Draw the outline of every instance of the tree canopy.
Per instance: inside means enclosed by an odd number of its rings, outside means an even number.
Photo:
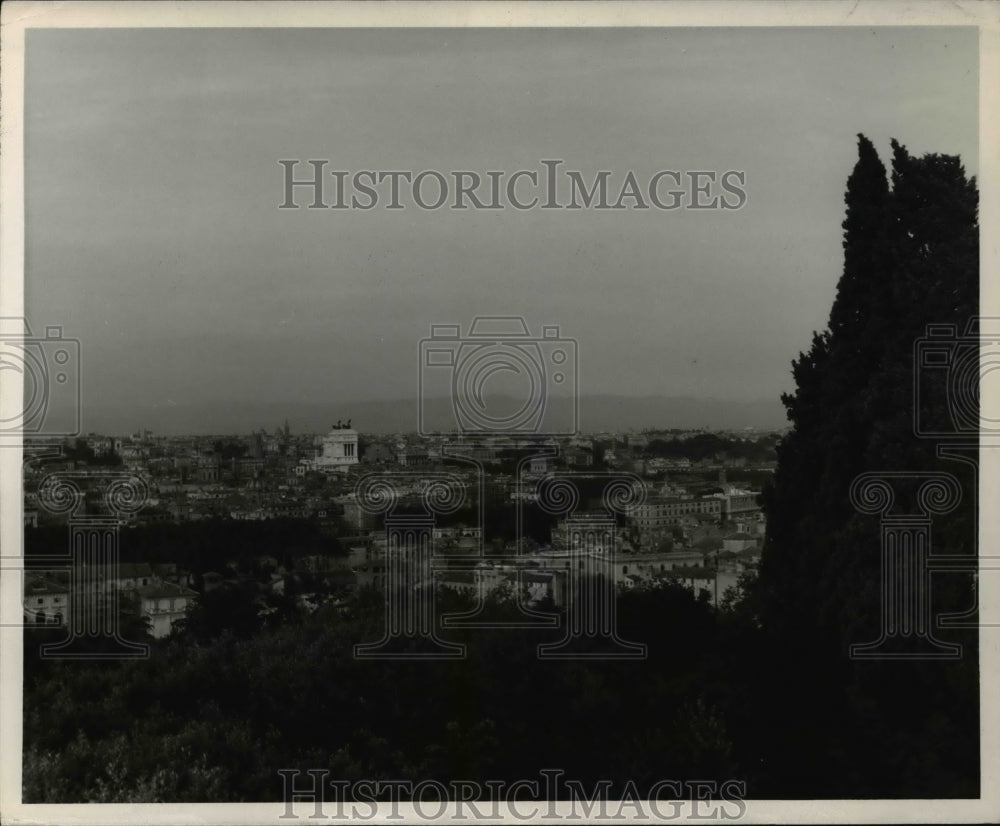
[[[974,778],[978,752],[978,684],[976,634],[970,631],[950,633],[966,650],[960,662],[850,662],[849,645],[874,640],[880,631],[880,530],[878,518],[856,512],[848,495],[852,481],[863,472],[948,472],[959,478],[966,495],[956,511],[933,522],[934,553],[975,554],[974,475],[968,465],[937,455],[937,442],[917,436],[915,418],[933,412],[941,422],[949,417],[943,401],[935,412],[913,408],[915,382],[947,382],[943,376],[925,374],[914,361],[915,346],[931,325],[954,325],[957,347],[979,305],[977,191],[957,157],[932,154],[917,158],[893,140],[891,183],[871,141],[860,135],[858,160],[847,182],[843,270],[826,330],[814,334],[810,348],[792,363],[796,391],[783,397],[792,429],[777,447],[778,463],[772,485],[763,492],[768,530],[759,577],[745,606],[763,626],[778,678],[769,706],[783,705],[785,713],[827,716],[829,727],[810,727],[808,737],[789,735],[771,758],[792,772],[831,771],[831,754],[839,756],[846,731],[858,733],[852,749],[842,755],[845,771],[862,776],[871,754],[888,755],[901,767],[922,755],[921,773],[928,774],[927,742],[944,738],[952,749],[949,773],[961,768]],[[966,610],[975,603],[969,573],[934,575],[934,612]],[[903,484],[895,503],[899,512],[913,512],[912,492]],[[887,739],[877,750],[862,748],[874,730]],[[935,397],[946,401],[945,387]]]

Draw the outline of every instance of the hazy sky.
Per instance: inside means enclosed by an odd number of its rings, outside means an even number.
[[[867,133],[887,162],[891,136],[914,152],[960,153],[970,174],[976,172],[978,69],[975,29],[854,29],[803,30],[110,30],[29,32],[26,81],[27,315],[35,329],[57,323],[82,341],[85,407],[188,404],[207,402],[368,400],[410,397],[417,387],[418,342],[434,323],[468,323],[474,315],[523,314],[534,330],[553,323],[579,342],[580,392],[764,399],[791,388],[789,363],[827,319],[840,269],[844,184],[856,158],[856,132]],[[749,202],[740,211],[385,211],[280,211],[283,172],[277,160],[327,158],[331,169],[518,171],[557,157],[589,178],[604,168],[618,182],[631,169],[643,180],[659,170],[745,170]]]

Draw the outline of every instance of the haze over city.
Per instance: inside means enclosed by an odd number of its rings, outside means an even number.
[[[824,326],[840,272],[844,182],[856,159],[856,132],[866,133],[886,160],[892,136],[912,151],[959,154],[972,175],[978,158],[975,29],[743,30],[736,39],[724,30],[267,30],[33,31],[26,72],[26,313],[36,333],[54,323],[81,342],[84,430],[221,431],[350,415],[364,429],[364,409],[390,429],[417,391],[419,342],[440,322],[467,326],[476,315],[523,315],[536,336],[545,324],[578,341],[580,398],[625,398],[591,405],[593,427],[605,427],[608,409],[622,411],[621,427],[644,427],[641,398],[657,398],[666,410],[693,410],[677,426],[783,426],[780,394],[791,388],[790,362]],[[282,158],[325,159],[338,170],[522,170],[556,157],[590,181],[602,169],[647,180],[659,170],[743,170],[748,201],[741,210],[720,210],[282,210]],[[709,422],[708,409],[730,411]]]

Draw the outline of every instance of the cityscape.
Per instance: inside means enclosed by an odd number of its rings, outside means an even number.
[[[340,821],[728,820],[996,820],[992,783],[993,588],[986,453],[997,431],[979,405],[997,336],[981,259],[980,194],[994,169],[980,123],[997,13],[940,2],[920,25],[880,25],[869,8],[807,3],[816,25],[790,26],[784,3],[751,25],[696,25],[675,5],[539,7],[537,21],[491,4],[420,6],[435,25],[400,25],[384,4],[309,4],[302,16],[226,5],[210,25],[194,25],[201,3],[167,9],[122,5],[113,24],[79,26],[76,7],[4,16],[4,95],[3,167],[23,149],[23,191],[4,198],[5,255],[23,265],[23,290],[0,290],[0,460],[4,473],[0,817],[15,824]]]
[[[530,535],[511,537],[511,509],[537,510],[536,484],[550,474],[568,471],[583,477],[596,470],[633,474],[642,486],[642,501],[620,520],[607,547],[600,547],[619,589],[664,580],[680,583],[712,601],[738,598],[739,577],[757,565],[766,528],[759,499],[761,482],[774,472],[779,432],[679,430],[557,438],[494,435],[486,439],[408,434],[361,434],[345,419],[325,434],[293,434],[287,424],[241,436],[159,437],[144,429],[124,437],[88,435],[56,447],[62,455],[26,465],[24,515],[29,555],[35,530],[41,535],[66,522],[67,515],[50,514],[39,501],[38,484],[47,474],[68,472],[98,488],[108,470],[128,471],[142,478],[149,493],[145,508],[121,518],[122,546],[128,557],[106,585],[133,599],[135,609],[150,621],[153,638],[166,637],[205,591],[224,587],[252,593],[262,616],[271,609],[263,595],[296,590],[298,605],[307,611],[358,587],[384,587],[388,550],[383,517],[364,511],[356,492],[357,481],[370,473],[406,472],[400,502],[418,505],[420,491],[435,471],[452,470],[458,483],[476,492],[467,507],[433,530],[434,552],[444,560],[432,583],[411,583],[416,587],[443,587],[465,592],[520,591],[530,605],[549,597],[557,606],[564,601],[566,570],[571,551],[567,519],[534,519]],[[279,549],[248,560],[227,560],[223,570],[204,570],[204,562],[144,561],[142,543],[129,541],[134,528],[211,520],[254,521],[305,520],[325,539],[312,554],[278,561]],[[25,620],[28,624],[62,624],[75,597],[67,574],[27,574]],[[476,513],[480,497],[491,518],[485,531]],[[465,557],[477,555],[483,559],[470,570]],[[317,592],[305,592],[305,581],[320,586]],[[449,571],[448,556],[461,560]]]

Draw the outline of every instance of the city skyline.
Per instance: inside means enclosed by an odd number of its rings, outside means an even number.
[[[224,403],[187,406],[133,408],[127,411],[103,409],[96,412],[84,409],[80,425],[81,436],[91,433],[125,435],[149,428],[155,435],[174,436],[249,433],[263,429],[269,432],[277,425],[287,420],[294,432],[326,433],[338,420],[352,418],[356,430],[367,434],[418,433],[417,404],[414,399],[383,402],[332,402],[328,404],[306,404],[290,407],[279,403],[241,405],[237,412]],[[789,427],[779,399],[725,403],[716,399],[685,397],[639,397],[599,396],[581,398],[579,434],[679,429],[687,430],[738,431],[746,428],[762,431],[780,431]],[[433,399],[438,414],[439,432],[459,434],[446,428],[449,398]],[[526,434],[497,431],[486,436],[522,436]]]

